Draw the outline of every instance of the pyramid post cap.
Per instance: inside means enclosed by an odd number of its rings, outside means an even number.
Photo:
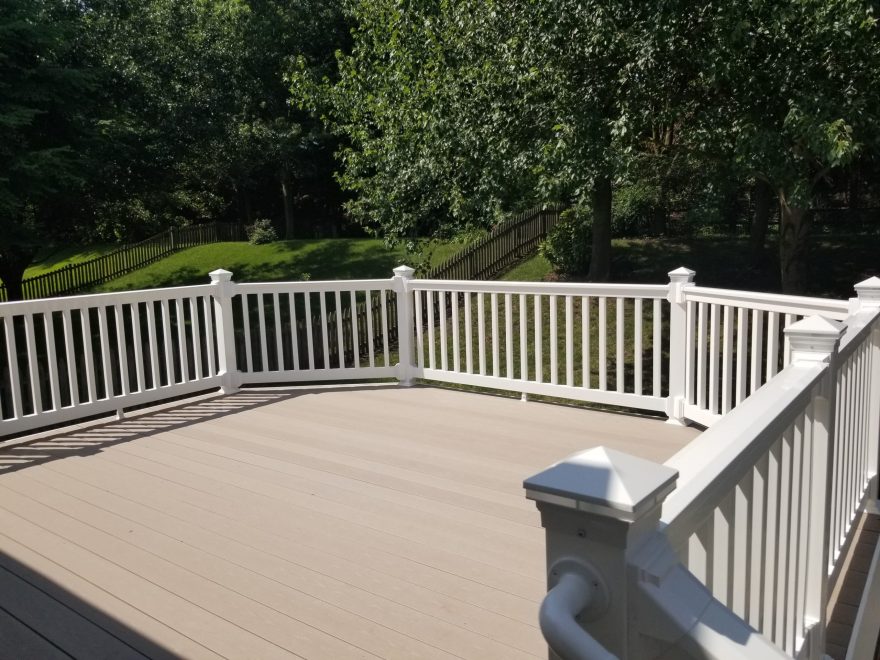
[[[786,327],[783,331],[790,342],[793,361],[806,360],[812,361],[823,360],[833,352],[844,330],[843,325],[839,322],[830,320],[820,316],[814,315],[796,322]]]
[[[674,282],[693,282],[696,273],[692,270],[682,266],[668,273],[670,280]]]
[[[574,454],[523,481],[529,499],[630,521],[636,520],[645,512],[655,507],[674,489],[678,474],[678,470],[609,448],[601,446]]]
[[[227,270],[223,269],[217,269],[210,272],[209,275],[213,283],[227,282],[231,280],[233,273]]]
[[[401,265],[393,269],[396,276],[408,279],[412,278],[415,272],[414,269],[406,265]]]
[[[873,276],[853,286],[859,299],[858,300],[860,305],[867,305],[873,308],[880,306],[880,278]]]

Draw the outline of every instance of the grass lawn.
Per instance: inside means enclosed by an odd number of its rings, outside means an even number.
[[[61,268],[70,264],[83,262],[106,254],[121,247],[117,244],[107,243],[87,246],[67,246],[49,249],[38,254],[35,262],[25,270],[24,278],[29,278],[41,275]]]
[[[209,281],[208,272],[222,267],[232,272],[235,282],[263,282],[307,279],[316,280],[386,278],[392,276],[392,269],[409,259],[403,246],[389,249],[378,239],[323,239],[281,241],[260,245],[252,245],[242,242],[224,242],[190,248],[174,254],[151,265],[109,282],[97,290],[102,291],[114,291],[205,283]],[[449,252],[449,246],[442,245],[432,254],[432,263],[443,260]],[[451,244],[452,253],[461,247]]]
[[[736,237],[697,237],[660,239],[620,239],[613,241],[612,281],[638,283],[668,283],[668,272],[682,265],[697,271],[696,282],[703,285],[771,292],[780,291],[780,281],[774,245],[767,246],[762,264],[755,266],[750,263],[747,239]],[[813,237],[810,261],[810,295],[846,298],[852,297],[854,284],[880,272],[880,234],[844,234],[835,235],[817,235]],[[536,256],[521,263],[502,278],[506,280],[542,281],[552,274],[552,267],[544,258]]]

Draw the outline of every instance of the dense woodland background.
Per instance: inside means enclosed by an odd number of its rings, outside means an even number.
[[[638,2],[634,0],[555,1],[239,0],[0,0],[0,277],[11,291],[42,246],[66,241],[133,240],[170,227],[220,220],[247,224],[268,217],[285,238],[373,234],[392,242],[483,231],[510,214],[539,204],[560,203],[571,209],[546,251],[564,272],[598,281],[615,277],[611,237],[750,234],[752,261],[767,260],[766,243],[774,242],[780,288],[792,292],[808,290],[816,262],[809,251],[817,233],[875,236],[880,232],[880,38],[878,3],[864,0],[690,1]]]

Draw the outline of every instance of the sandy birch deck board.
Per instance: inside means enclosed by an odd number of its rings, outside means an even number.
[[[21,494],[47,506],[71,508],[66,516],[153,555],[167,557],[174,565],[226,587],[275,611],[328,634],[330,630],[345,630],[352,643],[379,656],[445,658],[449,656],[437,648],[438,643],[446,645],[452,653],[461,657],[488,658],[521,658],[539,656],[541,648],[533,648],[531,655],[518,653],[516,649],[455,625],[437,621],[418,611],[313,572],[300,570],[288,563],[276,562],[270,578],[262,570],[273,564],[272,560],[250,549],[242,554],[231,542],[216,547],[205,541],[200,549],[183,538],[190,533],[180,527],[161,532],[58,491],[32,484],[23,486]]]
[[[177,539],[194,549],[224,558],[295,589],[301,590],[328,601],[333,593],[342,590],[339,606],[348,609],[364,598],[362,591],[377,598],[366,602],[364,618],[368,618],[371,608],[383,613],[382,618],[391,613],[399,619],[401,614],[393,611],[396,606],[410,607],[414,611],[466,629],[476,628],[492,638],[520,649],[541,653],[542,649],[536,649],[534,632],[514,619],[489,612],[395,578],[388,574],[376,574],[344,561],[332,562],[318,552],[295,554],[279,551],[276,543],[260,544],[258,539],[245,537],[249,543],[202,529],[195,518],[179,520],[161,511],[123,499],[118,496],[55,473],[49,476],[52,480],[35,479],[44,494],[49,489],[115,515],[114,525],[122,524],[126,530],[134,524]],[[414,630],[425,622],[413,621],[401,630]],[[321,565],[325,573],[312,569],[313,565]]]
[[[2,609],[0,609],[0,660],[70,660],[71,656],[63,652],[48,642],[43,638]]]
[[[92,658],[112,658],[120,660],[138,659],[143,660],[147,656],[121,641],[107,634],[104,629],[84,615],[66,606],[51,595],[41,590],[18,574],[6,558],[0,567],[0,593],[4,594],[3,605],[8,613],[30,629],[40,631],[50,643],[62,648],[75,657]],[[51,622],[51,628],[46,627],[46,622]]]
[[[322,528],[314,528],[307,537],[301,533],[284,534],[284,530],[261,522],[253,513],[233,506],[228,502],[211,494],[169,482],[158,482],[136,471],[123,468],[110,471],[96,470],[76,462],[68,461],[45,468],[54,471],[54,483],[73,480],[80,484],[87,483],[103,493],[116,495],[122,502],[134,503],[147,510],[167,513],[177,519],[217,533],[221,538],[244,539],[285,558],[295,558],[314,569],[333,575],[353,573],[359,578],[368,577],[367,572],[374,572],[376,580],[386,587],[400,581],[403,591],[417,587],[498,613],[508,618],[535,626],[537,607],[535,601],[492,589],[468,579],[432,567],[408,557],[373,549],[363,545],[339,544],[337,534]]]
[[[494,658],[545,657],[546,649],[537,627],[537,608],[545,589],[543,534],[535,507],[522,496],[521,479],[575,451],[600,444],[663,461],[698,434],[653,420],[446,390],[366,387],[343,390],[253,391],[191,403],[109,424],[78,429],[0,450],[0,553],[37,571],[118,622],[103,626],[143,637],[182,657],[283,657]]]

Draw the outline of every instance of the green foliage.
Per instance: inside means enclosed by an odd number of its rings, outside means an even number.
[[[539,254],[549,262],[557,273],[565,277],[584,276],[589,270],[591,251],[591,228],[590,213],[583,209],[573,209],[563,212],[561,219],[550,231],[546,239],[541,244],[539,248]]]
[[[84,145],[92,135],[95,125],[92,97],[96,81],[85,65],[79,47],[79,27],[76,8],[61,0],[0,0],[0,197],[0,275],[15,298],[22,273],[40,246],[44,245],[46,232],[63,230],[70,193],[80,190],[85,180]]]
[[[615,189],[612,214],[612,229],[615,237],[627,237],[644,236],[651,233],[651,225],[653,217],[659,212],[661,204],[660,192],[658,188],[647,183],[641,182],[633,184],[622,186]]]
[[[251,225],[246,228],[246,233],[248,241],[251,245],[260,245],[273,242],[279,240],[278,235],[270,219],[258,219]]]

